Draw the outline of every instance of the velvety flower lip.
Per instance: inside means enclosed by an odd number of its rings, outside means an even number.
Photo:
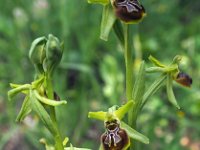
[[[124,122],[121,120],[124,118],[125,114],[129,112],[129,111],[133,106],[135,104],[133,100],[130,100],[125,104],[120,107],[118,107],[115,105],[109,108],[107,112],[103,111],[91,112],[88,113],[88,117],[103,121],[106,131],[102,136],[103,145],[104,147],[106,146],[105,144],[107,143],[107,146],[121,146],[126,149],[123,150],[126,150],[130,145],[129,138],[132,138],[139,141],[144,143],[147,144],[149,143],[149,139],[145,136],[135,130],[128,125]],[[109,141],[108,139],[113,137],[108,134],[115,135],[117,136],[113,136],[117,139],[113,140],[117,143],[109,143],[110,139]],[[117,135],[120,135],[120,133],[122,137],[118,137]],[[127,133],[127,137],[126,135]]]

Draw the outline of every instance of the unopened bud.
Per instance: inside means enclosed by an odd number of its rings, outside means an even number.
[[[29,53],[29,57],[32,62],[36,68],[36,70],[40,72],[41,73],[43,73],[44,72],[43,67],[43,62],[45,58],[46,53],[45,52],[45,46],[47,41],[45,37],[42,37],[35,39],[32,43]]]

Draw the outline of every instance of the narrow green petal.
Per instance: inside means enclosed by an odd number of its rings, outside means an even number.
[[[126,129],[127,135],[128,133],[129,137],[139,141],[145,144],[149,144],[149,141],[148,137],[147,137],[144,135],[131,128],[131,127],[124,122],[121,122],[121,129],[122,127],[125,131]]]
[[[107,5],[109,2],[109,0],[88,0],[88,3],[96,3],[104,5]]]
[[[155,63],[153,64],[159,67],[162,67],[163,68],[167,66],[163,64],[158,60],[152,56],[150,54],[149,59],[152,63]]]
[[[89,112],[88,114],[88,118],[92,118],[97,119],[103,121],[105,120],[107,112],[99,111],[97,112]]]
[[[182,56],[178,55],[176,55],[173,59],[172,65],[173,64],[179,64],[182,59]]]
[[[124,116],[130,109],[133,105],[134,104],[133,100],[128,101],[125,105],[123,105],[118,109],[115,111],[115,114],[120,121]]]
[[[10,100],[17,94],[24,91],[29,90],[29,89],[31,85],[29,84],[26,84],[19,86],[9,91],[8,92],[8,99]]]
[[[104,5],[102,16],[101,26],[100,37],[101,39],[107,41],[108,39],[109,34],[111,30],[116,19],[115,14],[114,15],[113,9],[111,5],[106,5],[105,7]]]
[[[40,78],[31,83],[32,84],[32,88],[37,88],[44,80],[44,76],[41,76]]]
[[[173,105],[179,109],[180,109],[180,106],[178,104],[173,91],[173,79],[170,73],[169,75],[168,73],[167,78],[167,85],[166,83],[167,95],[169,100]]]
[[[58,101],[50,99],[40,96],[38,92],[36,91],[34,91],[34,93],[37,99],[41,101],[42,103],[52,106],[58,106],[63,104],[67,104],[67,101],[66,100],[62,100]]]

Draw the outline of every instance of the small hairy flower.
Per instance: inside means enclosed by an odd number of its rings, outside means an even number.
[[[188,74],[181,72],[179,72],[175,80],[176,82],[184,86],[189,87],[192,85],[192,79]]]
[[[114,0],[113,3],[113,4],[115,11],[116,16],[121,20],[127,23],[137,23],[143,19],[143,18],[146,14],[145,15],[145,10],[143,6],[137,1],[139,0]]]

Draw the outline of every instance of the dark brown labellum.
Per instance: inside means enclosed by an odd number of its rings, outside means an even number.
[[[113,5],[115,9],[116,16],[123,21],[127,23],[132,22],[137,22],[141,20],[143,18],[145,14],[145,10],[143,6],[139,4],[140,3],[136,0],[115,0],[113,4]]]
[[[106,132],[101,136],[101,140],[104,150],[122,150],[127,147],[127,146],[129,143],[129,139],[128,135],[125,130],[120,128],[119,125],[116,120],[114,120],[110,122],[106,122]]]
[[[182,85],[187,87],[191,87],[192,83],[192,78],[188,75],[186,73],[180,72],[177,76],[175,80],[176,82]]]

